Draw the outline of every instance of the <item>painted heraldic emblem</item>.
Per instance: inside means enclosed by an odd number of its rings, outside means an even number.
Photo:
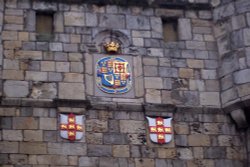
[[[149,134],[150,138],[153,142],[161,144],[168,143],[172,140],[172,135],[173,135],[171,123],[172,118],[168,118],[156,117],[158,118],[145,117],[148,119],[149,125]]]
[[[70,141],[79,140],[83,137],[83,119],[86,118],[82,115],[81,115],[67,114],[69,115],[64,114],[60,114],[60,136],[65,139],[72,140]]]
[[[111,57],[105,57],[98,60],[96,64],[96,83],[98,88],[104,92],[112,94],[122,94],[127,92],[131,89],[132,83],[132,79],[130,66],[128,62],[124,59],[119,57],[115,57],[109,56]]]

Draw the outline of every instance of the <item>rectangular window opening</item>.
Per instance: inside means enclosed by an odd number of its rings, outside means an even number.
[[[47,12],[37,12],[36,15],[36,26],[37,40],[42,41],[49,41],[53,39],[53,13]]]
[[[165,42],[174,42],[178,41],[178,19],[176,18],[164,18],[163,20],[162,18],[163,28],[163,38]]]

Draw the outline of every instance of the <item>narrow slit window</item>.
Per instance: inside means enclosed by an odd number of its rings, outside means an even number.
[[[36,13],[36,26],[37,40],[44,41],[48,41],[52,39],[53,37],[53,13],[45,13],[43,12],[39,13],[40,12]]]
[[[176,42],[178,39],[178,23],[177,19],[173,18],[170,18],[166,19],[162,19],[163,27],[163,38],[165,42]]]

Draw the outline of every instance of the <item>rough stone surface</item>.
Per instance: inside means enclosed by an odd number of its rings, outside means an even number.
[[[64,99],[79,99],[84,100],[85,98],[85,92],[84,85],[79,83],[60,83],[59,86],[59,98]]]
[[[4,92],[6,97],[27,97],[27,96],[29,93],[29,86],[28,82],[24,81],[6,81],[4,84]]]

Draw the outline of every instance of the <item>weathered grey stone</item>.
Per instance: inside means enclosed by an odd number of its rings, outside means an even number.
[[[58,81],[56,82],[61,81],[62,81],[63,78],[61,73],[51,72],[49,72],[48,75],[48,81]]]
[[[63,17],[63,13],[61,12],[56,12],[54,15],[54,19],[55,17],[54,22],[54,31],[57,32],[64,32]]]
[[[232,20],[232,29],[235,30],[242,28],[244,28],[246,25],[246,23],[244,15],[239,15],[237,16],[233,16],[231,22]]]
[[[150,22],[152,30],[152,34],[155,33],[153,34],[159,34],[160,39],[162,36],[162,20],[158,17],[151,17],[150,20]],[[156,37],[159,35],[156,36],[156,35],[153,36]]]
[[[202,50],[206,50],[206,47],[205,42],[195,41],[186,41],[186,45],[187,49],[193,49]]]
[[[241,0],[236,2],[235,3],[236,11],[239,13],[249,12],[250,10],[250,5],[249,1],[245,0]]]
[[[213,13],[213,19],[216,21],[222,19],[226,17],[231,16],[234,14],[235,10],[233,3],[229,3],[229,4],[221,6],[215,9]]]
[[[26,71],[25,81],[26,80],[41,81],[47,81],[47,72],[42,72],[30,71]]]
[[[191,40],[192,38],[191,24],[190,19],[180,19],[182,18],[178,19],[178,36],[179,40]]]
[[[86,131],[89,132],[100,132],[98,133],[103,132],[107,132],[108,130],[108,122],[103,120],[91,119],[92,120],[87,120],[86,123]]]
[[[38,127],[38,120],[37,118],[27,117],[15,117],[17,118],[13,118],[13,128],[16,129],[37,129]]]
[[[56,62],[56,72],[69,72],[70,67],[70,63],[68,62]]]
[[[47,152],[46,144],[45,143],[31,142],[23,142],[21,143],[20,144],[20,153],[27,154],[46,154]]]
[[[126,18],[126,23],[127,23],[126,27],[129,29],[144,30],[149,30],[150,28],[149,20],[148,17],[140,16],[131,16],[127,15]]]
[[[80,157],[79,160],[79,166],[83,167],[98,166],[98,158],[96,157]]]
[[[67,156],[59,155],[37,155],[36,160],[35,162],[39,164],[51,165],[54,166],[58,165],[59,166],[63,166],[68,165],[68,158]],[[46,165],[45,167],[47,167]]]
[[[33,98],[38,99],[52,99],[56,97],[57,95],[57,87],[55,83],[37,83],[39,84],[34,84],[32,88],[32,92],[30,96]]]
[[[59,98],[62,99],[79,99],[84,100],[85,98],[85,89],[83,84],[77,83],[59,83]]]
[[[4,129],[11,129],[12,127],[12,119],[9,117],[2,117],[0,120],[1,120],[0,125],[1,128]],[[7,116],[9,115],[6,114],[2,114]]]
[[[221,147],[210,147],[204,150],[204,157],[207,158],[221,158],[221,159],[226,157],[226,155],[225,148]]]
[[[19,146],[18,142],[1,141],[0,144],[0,153],[9,153],[7,154],[14,153],[18,153],[18,146]]]
[[[218,92],[201,92],[200,95],[200,101],[201,105],[210,106],[208,105],[215,106],[220,106],[220,96]]]
[[[35,31],[36,25],[35,27],[36,23],[36,15],[35,11],[31,10],[27,11],[26,12],[26,16],[25,23],[24,27],[25,25],[25,30],[31,31]]]
[[[161,103],[161,92],[159,90],[153,89],[146,89],[146,102],[151,103]]]
[[[225,55],[224,54],[229,52],[230,50],[230,38],[229,40],[230,36],[227,34],[225,35],[224,35],[218,38],[217,42],[219,54],[221,55]]]
[[[231,37],[231,45],[232,49],[235,49],[243,47],[244,43],[242,30],[240,30],[232,32]]]
[[[102,14],[100,17],[99,26],[102,27],[107,27],[111,28],[124,29],[125,27],[125,17],[122,15],[116,15],[106,14]],[[117,24],[114,24],[115,23]]]
[[[127,135],[125,134],[121,134],[114,133],[110,134],[105,134],[103,140],[104,144],[128,144]]]
[[[33,8],[37,10],[45,10],[56,11],[57,9],[57,4],[56,3],[48,2],[42,2],[36,1],[34,2],[33,3]]]
[[[237,84],[247,83],[250,82],[250,69],[246,69],[244,70],[238,71],[234,73],[234,82]]]
[[[217,92],[218,91],[219,93],[220,88],[219,81],[215,80],[206,80],[205,83],[206,87],[206,91],[212,91]]]
[[[157,66],[144,66],[143,70],[144,68],[144,75],[147,76],[157,76],[158,74],[158,70]]]
[[[192,90],[204,91],[205,89],[205,85],[203,80],[191,80],[190,78],[189,83],[189,89]]]
[[[158,16],[165,17],[163,16],[174,17],[178,17],[176,18],[182,17],[184,13],[183,14],[183,10],[173,9],[156,9],[155,14]]]
[[[87,149],[86,144],[80,143],[49,143],[48,146],[48,153],[54,155],[56,154],[61,155],[84,155],[82,156],[86,155]]]
[[[145,131],[144,122],[142,121],[126,120],[120,120],[120,132],[123,133],[145,133]]]
[[[2,130],[2,136],[3,140],[10,141],[22,141],[23,139],[22,131],[20,130]]]
[[[88,145],[88,150],[87,154],[88,156],[99,157],[108,157],[112,156],[112,146],[110,145]]]
[[[29,93],[29,86],[28,82],[24,81],[13,81],[9,80],[4,83],[4,92],[6,97],[26,97]]]
[[[162,89],[163,87],[163,85],[162,78],[156,77],[146,77],[144,78],[145,86],[146,90],[147,88],[158,89]]]
[[[187,146],[188,144],[187,136],[185,135],[176,135],[175,138],[175,142],[177,146]]]
[[[243,84],[237,87],[238,96],[241,97],[246,96],[250,94],[250,83],[247,83]]]
[[[205,79],[217,79],[217,75],[216,70],[202,70],[201,75],[202,73],[202,78]]]
[[[159,69],[159,73],[161,77],[178,77],[178,72],[176,68],[170,68],[164,67],[160,67]]]
[[[55,118],[40,118],[39,124],[39,128],[45,130],[56,130],[57,128],[56,124],[57,126],[57,119]]]
[[[136,167],[151,167],[155,165],[154,160],[153,159],[145,158],[135,158],[135,163]]]
[[[230,74],[235,71],[239,69],[239,64],[236,54],[232,54],[234,55],[229,55],[223,58],[223,62],[222,60],[218,73],[219,73],[219,76],[223,76],[227,74]]]
[[[192,151],[190,149],[186,148],[177,148],[177,152],[178,158],[182,159],[189,160],[193,159]]]
[[[41,130],[24,130],[24,141],[43,141],[43,131]]]
[[[50,50],[53,51],[62,51],[63,49],[62,43],[50,43],[49,46]]]

